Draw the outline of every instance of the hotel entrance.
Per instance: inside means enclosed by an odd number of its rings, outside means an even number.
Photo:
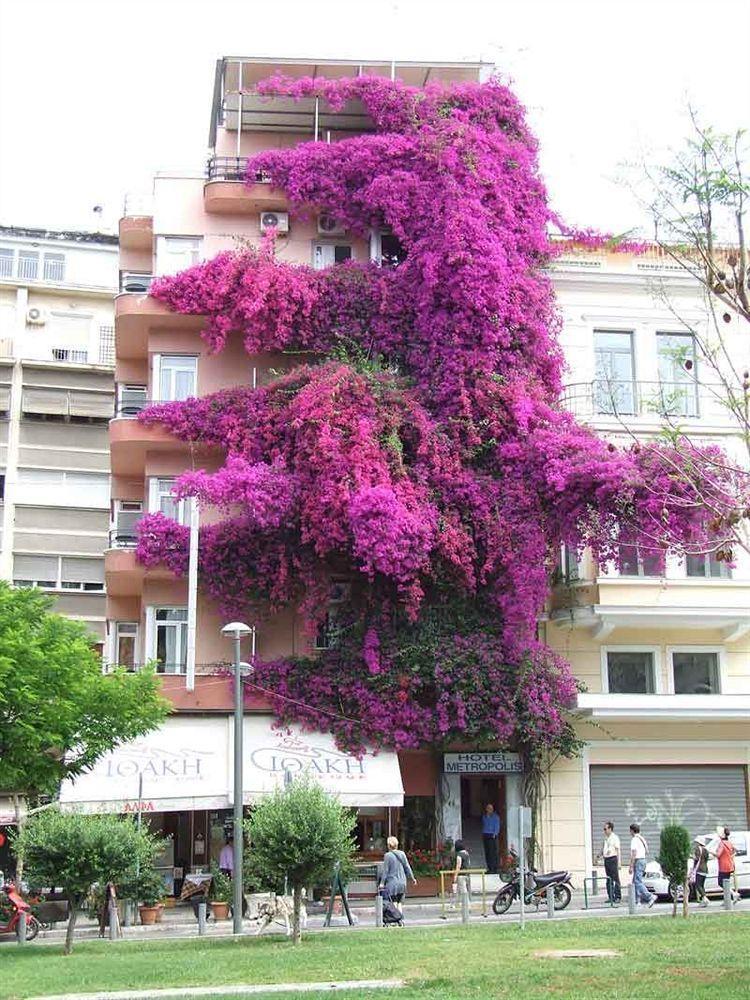
[[[470,854],[472,867],[481,867],[485,865],[484,843],[482,833],[482,818],[486,804],[491,803],[500,821],[500,830],[498,840],[499,859],[504,857],[507,852],[506,807],[506,776],[475,776],[461,776],[461,817],[462,839]]]

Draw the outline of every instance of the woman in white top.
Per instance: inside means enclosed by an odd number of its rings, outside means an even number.
[[[648,851],[648,846],[640,831],[640,827],[636,822],[630,825],[631,838],[630,853],[630,871],[635,890],[636,902],[646,902],[650,909],[656,901],[656,895],[652,895],[646,887],[643,880],[645,872],[646,858]]]

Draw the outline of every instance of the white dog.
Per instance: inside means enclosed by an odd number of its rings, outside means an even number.
[[[270,893],[268,897],[258,901],[256,910],[250,919],[257,921],[256,935],[260,934],[273,922],[284,926],[286,935],[290,936],[292,931],[291,922],[294,910],[293,897],[277,895],[276,893]],[[305,894],[303,890],[303,899],[301,907],[301,928],[306,930],[307,922],[307,914],[304,899]]]

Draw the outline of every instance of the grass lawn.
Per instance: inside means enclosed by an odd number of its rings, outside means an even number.
[[[453,925],[370,931],[338,931],[310,934],[297,949],[282,938],[198,939],[79,943],[67,958],[57,946],[0,947],[0,996],[2,1000],[61,993],[136,988],[381,978],[404,978],[408,987],[394,991],[336,993],[341,999],[368,996],[382,1000],[485,1000],[489,998],[574,997],[578,1000],[633,1000],[750,997],[750,963],[748,959],[750,915],[697,915],[686,921],[669,917],[572,920],[528,925],[522,934],[516,925],[481,922],[466,928]],[[534,957],[536,950],[598,947],[621,950],[622,958],[552,960]],[[316,1000],[323,993],[303,995],[309,1000]]]

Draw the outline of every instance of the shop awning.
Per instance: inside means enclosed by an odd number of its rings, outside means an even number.
[[[225,716],[203,717],[171,716],[162,727],[139,740],[124,744],[101,758],[92,770],[62,785],[60,799],[63,810],[91,813],[138,813],[230,808],[232,804],[233,719]],[[245,716],[243,756],[243,801],[250,805],[277,787],[282,787],[287,773],[293,778],[306,773],[347,806],[402,806],[403,787],[397,755],[390,752],[364,755],[361,759],[339,751],[329,733],[304,733],[296,727],[277,731],[272,715]]]

